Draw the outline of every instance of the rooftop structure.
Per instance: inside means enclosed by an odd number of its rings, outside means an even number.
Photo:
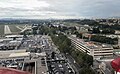
[[[8,35],[4,37],[8,38],[22,38],[24,36],[22,35]]]

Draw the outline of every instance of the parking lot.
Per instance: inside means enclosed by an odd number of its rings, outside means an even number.
[[[45,41],[45,43],[44,43],[47,48],[44,48],[45,52],[49,54],[47,60],[48,67],[49,69],[49,73],[52,74],[75,74],[73,70],[70,66],[69,63],[64,55],[60,53],[60,52],[55,46],[52,42],[49,36],[48,37],[44,37]],[[52,53],[54,52],[55,54],[53,59],[52,57]]]
[[[1,59],[3,58],[3,61],[0,61],[0,66],[3,67],[14,68],[16,69],[28,71],[32,73],[33,74],[47,73],[52,74],[75,74],[75,73],[70,64],[69,63],[68,59],[61,53],[60,52],[54,44],[49,36],[43,35],[39,35],[33,36],[35,35],[29,35],[31,36],[27,36],[27,37],[22,39],[19,44],[19,48],[5,51],[5,50],[0,51],[2,56]],[[25,64],[25,62],[36,62],[35,66],[31,66],[31,64],[29,65],[30,64]],[[8,43],[12,41],[12,43],[15,41],[11,40],[9,41],[8,42]],[[42,58],[44,58],[44,63],[42,62]],[[5,53],[6,55],[3,54]],[[23,58],[25,59],[22,59]]]

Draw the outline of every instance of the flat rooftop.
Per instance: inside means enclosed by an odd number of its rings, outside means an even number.
[[[4,37],[8,38],[22,38],[24,36],[22,35],[8,35]]]
[[[10,58],[19,57],[25,56],[29,56],[28,53],[30,53],[25,51],[27,50],[9,50],[7,51],[0,51],[0,59]]]
[[[104,44],[92,41],[88,41],[83,39],[81,39],[74,37],[70,37],[73,39],[80,42],[82,45],[86,46],[91,49],[106,48],[112,48],[112,46],[108,44]]]
[[[12,53],[8,56],[11,58],[16,57],[20,57],[29,56],[30,54],[30,52],[23,52],[21,53]]]

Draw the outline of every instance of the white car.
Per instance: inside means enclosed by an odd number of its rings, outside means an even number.
[[[54,66],[56,65],[51,65],[52,68],[56,67]]]
[[[75,63],[76,63],[75,59],[74,62]]]
[[[56,60],[58,60],[60,59],[56,57]]]
[[[69,74],[70,73],[73,71],[69,70]]]
[[[62,65],[61,64],[58,65],[61,69]]]

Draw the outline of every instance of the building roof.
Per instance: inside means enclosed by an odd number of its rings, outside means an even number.
[[[12,53],[8,56],[11,57],[20,57],[29,56],[29,53],[31,52],[26,52],[22,53]]]
[[[44,52],[42,53],[36,53],[36,55],[41,56],[46,56],[46,53]]]
[[[112,46],[108,44],[104,44],[96,42],[90,41],[86,41],[83,39],[81,39],[71,36],[71,39],[73,39],[77,41],[81,44],[91,49],[95,49],[104,48],[112,48]]]
[[[10,43],[21,43],[21,41],[13,40],[13,41],[8,42]]]
[[[10,50],[4,51],[0,51],[0,55],[1,54],[10,53],[8,54],[13,53],[19,53],[26,52],[26,49],[21,49],[23,50]]]
[[[5,41],[10,41],[14,39],[10,38],[2,38],[1,40],[0,38],[0,42]]]
[[[19,54],[19,53],[25,53],[27,51],[25,50],[9,50],[7,51],[0,51],[0,58],[6,58],[13,57],[17,57],[19,55],[21,55],[18,57],[22,56],[24,56]],[[12,55],[17,54],[14,56]],[[25,57],[25,54],[24,55]],[[10,57],[10,55],[11,55],[11,56]]]
[[[20,38],[24,36],[22,35],[8,35],[4,37],[8,38]]]
[[[5,46],[5,44],[0,44],[0,48],[2,46]]]
[[[14,69],[8,68],[0,68],[0,74],[30,74],[30,73],[23,71]]]

